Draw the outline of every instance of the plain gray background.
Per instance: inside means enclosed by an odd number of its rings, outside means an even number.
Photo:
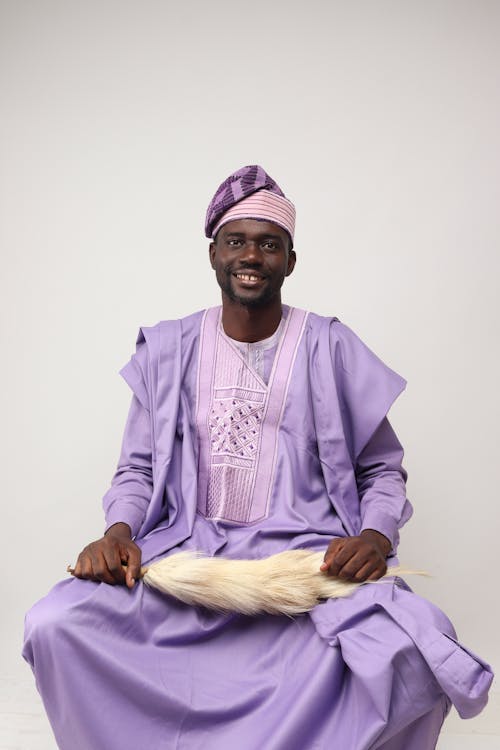
[[[2,419],[2,671],[7,677],[26,669],[20,658],[23,612],[61,578],[84,544],[102,534],[101,500],[116,466],[130,394],[117,372],[134,350],[138,327],[219,303],[219,293],[209,265],[203,226],[206,207],[218,183],[244,164],[261,163],[297,205],[297,267],[283,289],[286,302],[343,319],[389,365],[410,381],[392,412],[392,421],[404,445],[414,517],[402,534],[401,561],[431,571],[433,579],[412,581],[414,588],[445,609],[464,643],[493,664],[500,664],[498,575],[499,535],[498,487],[499,361],[500,3],[493,0],[421,1],[196,2],[19,0],[0,3],[0,139]],[[491,705],[482,717],[463,726],[500,732],[500,720]]]

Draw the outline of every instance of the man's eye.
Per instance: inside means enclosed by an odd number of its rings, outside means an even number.
[[[264,241],[263,246],[264,248],[273,250],[277,249],[277,246],[275,242],[270,240],[265,242]]]
[[[228,245],[232,247],[240,245],[242,241],[239,239],[229,239],[227,242]]]

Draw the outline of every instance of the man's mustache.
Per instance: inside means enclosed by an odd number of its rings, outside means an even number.
[[[264,278],[266,274],[263,274],[261,270],[261,266],[256,265],[254,266],[250,266],[234,268],[230,263],[224,267],[224,271],[229,274],[238,273],[246,273],[250,274],[255,271],[258,275]]]

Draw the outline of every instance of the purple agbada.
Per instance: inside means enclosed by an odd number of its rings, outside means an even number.
[[[308,615],[294,617],[221,615],[184,605],[138,583],[133,589],[73,579],[58,584],[27,616],[24,656],[31,664],[60,748],[64,750],[321,750],[431,750],[452,702],[463,718],[473,716],[484,707],[492,677],[490,667],[458,643],[452,626],[441,610],[414,594],[400,578],[363,587],[350,597],[320,604]],[[261,366],[250,366],[243,347],[223,334],[218,307],[183,319],[141,329],[136,353],[121,372],[134,393],[118,469],[104,501],[108,527],[119,520],[129,523],[146,562],[185,549],[236,558],[258,558],[289,548],[325,549],[332,537],[358,534],[364,527],[381,531],[397,549],[398,529],[412,514],[405,493],[402,449],[385,415],[404,387],[404,380],[387,367],[341,322],[287,307],[278,339],[263,348]]]

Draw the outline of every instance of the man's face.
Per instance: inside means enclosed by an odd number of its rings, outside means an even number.
[[[220,229],[214,242],[210,243],[210,260],[223,294],[232,301],[251,307],[258,307],[280,297],[280,290],[285,277],[291,274],[295,265],[296,256],[294,251],[289,249],[291,239],[285,231],[273,223],[251,219],[243,219],[229,222]]]

